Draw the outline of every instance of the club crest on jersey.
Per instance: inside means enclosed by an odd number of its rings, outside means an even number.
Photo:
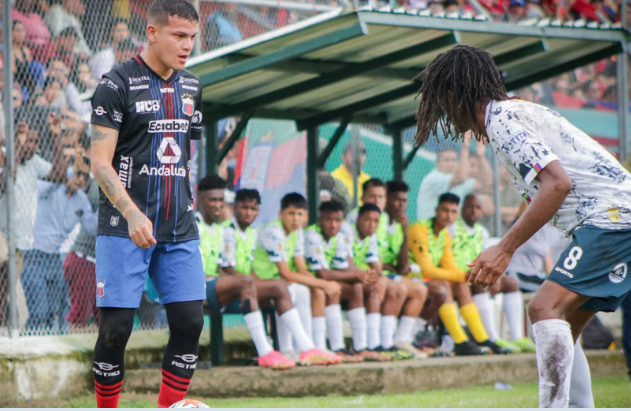
[[[101,279],[100,279],[97,284],[97,289],[99,298],[103,298],[105,294],[105,290],[104,289],[105,285],[105,281]]]
[[[182,110],[184,114],[190,117],[193,116],[194,112],[194,102],[193,98],[189,95],[185,93],[182,97]]]

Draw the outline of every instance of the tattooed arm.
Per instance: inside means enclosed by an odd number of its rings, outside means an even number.
[[[120,181],[112,163],[118,137],[118,131],[114,129],[103,126],[91,124],[92,135],[91,146],[92,153],[91,170],[96,180],[105,194],[127,221],[130,238],[138,247],[147,248],[157,243],[153,234],[153,224],[135,205]]]

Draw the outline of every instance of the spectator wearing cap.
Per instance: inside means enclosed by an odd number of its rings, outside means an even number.
[[[92,56],[88,64],[94,79],[100,80],[102,75],[112,69],[117,63],[115,52],[121,42],[130,38],[130,34],[128,22],[126,20],[118,19],[113,22],[110,32],[110,40],[108,45]]]
[[[87,183],[89,173],[83,158],[80,154],[75,157],[74,174],[63,184],[38,180],[37,185],[38,204],[33,233],[34,241],[33,249],[25,252],[24,267],[21,277],[24,285],[29,314],[28,329],[50,330],[55,324],[61,330],[65,319],[63,315],[68,297],[68,286],[63,275],[61,246],[77,224],[81,224],[88,234],[96,236],[97,224],[97,215],[83,189]]]
[[[91,55],[91,51],[86,41],[82,30],[81,19],[85,13],[85,6],[81,0],[53,0],[54,5],[49,10],[44,18],[44,22],[54,37],[59,37],[64,29],[70,28],[74,28],[76,32],[77,41],[74,45],[73,52],[86,59]],[[68,64],[70,67],[74,64]]]
[[[332,177],[342,182],[347,189],[352,199],[354,195],[353,174],[352,170],[354,166],[353,155],[353,149],[352,140],[346,143],[342,156],[342,164],[330,174]],[[363,171],[363,168],[366,162],[366,149],[365,144],[362,140],[358,140],[357,148],[360,158],[360,170],[358,170],[358,199],[360,206],[362,203],[361,199],[363,194],[362,185],[372,177]]]
[[[525,0],[510,0],[509,4],[508,21],[509,22],[515,23],[525,19],[526,15],[526,5]]]

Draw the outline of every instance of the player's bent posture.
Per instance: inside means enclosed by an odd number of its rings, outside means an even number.
[[[409,247],[415,261],[421,268],[421,274],[435,286],[443,288],[448,293],[444,304],[438,310],[439,316],[455,343],[455,355],[479,355],[488,353],[489,349],[498,354],[506,353],[505,349],[490,341],[483,325],[476,307],[472,301],[471,292],[469,286],[465,281],[466,272],[458,268],[454,259],[451,239],[446,227],[453,224],[458,214],[459,197],[452,193],[444,193],[439,197],[439,201],[434,218],[417,222],[410,227]],[[469,341],[458,320],[454,303],[454,299],[458,301],[461,315],[467,324],[478,345]]]
[[[512,352],[534,352],[534,343],[524,335],[523,297],[516,279],[504,274],[497,283],[488,289],[475,285],[471,286],[472,298],[477,308],[490,340]],[[484,249],[489,247],[489,240],[490,236],[487,229],[481,224],[477,222],[482,216],[482,206],[478,198],[474,194],[470,194],[465,197],[461,213],[461,218],[457,218],[453,224],[448,227],[448,231],[452,240],[454,259],[459,269],[468,271],[467,263],[473,261]],[[506,315],[512,341],[506,341],[499,338],[492,316],[490,293],[494,295],[498,293],[504,293],[503,308]]]
[[[311,338],[311,295],[314,290],[321,291],[329,298],[331,303],[340,296],[341,286],[334,282],[316,278],[308,271],[304,257],[304,240],[303,231],[301,227],[305,217],[306,201],[300,193],[289,193],[282,198],[279,219],[271,222],[262,227],[258,234],[257,244],[252,267],[256,276],[262,280],[284,280],[290,284],[289,288],[296,310],[290,310],[277,317],[279,344],[282,353],[292,356],[294,343],[300,354],[299,359],[302,364],[336,364],[342,362],[342,358],[315,347]],[[298,334],[295,329],[299,326],[304,329],[306,338],[296,338]]]
[[[340,299],[347,302],[347,315],[352,333],[353,346],[354,352],[345,349],[342,330],[342,319],[339,311],[329,309],[325,313],[331,350],[342,357],[345,362],[355,362],[363,360],[372,361],[385,361],[390,358],[367,349],[366,311],[365,307],[366,301],[379,310],[383,296],[377,283],[379,274],[373,269],[363,270],[358,269],[352,261],[352,241],[340,231],[343,220],[344,205],[336,201],[327,201],[320,204],[318,222],[307,229],[305,233],[305,257],[310,270],[319,278],[338,282],[342,287]]]
[[[237,241],[231,219],[221,222],[225,204],[224,197],[226,181],[216,174],[207,176],[200,181],[197,188],[200,211],[197,216],[201,240],[201,248],[207,280],[206,285],[206,298],[208,306],[212,309],[226,313],[242,313],[258,354],[258,362],[260,366],[280,370],[295,367],[295,362],[284,357],[270,346],[265,332],[263,317],[259,309],[259,299],[279,296],[279,312],[284,312],[293,307],[285,284],[281,282],[258,289],[254,280],[250,275],[255,235],[248,223],[244,223],[243,213],[237,212],[237,220],[241,215],[244,229],[240,231],[241,237]],[[244,191],[238,191],[236,200],[238,205]],[[255,209],[258,214],[258,201]],[[220,276],[218,266],[222,267]]]
[[[193,47],[193,40],[198,30],[198,15],[190,2],[183,0],[157,0],[149,9],[147,30],[148,42],[144,51],[105,74],[95,92],[92,102],[92,171],[102,190],[99,208],[98,234],[96,244],[96,304],[101,310],[101,323],[95,348],[93,368],[98,407],[117,407],[124,374],[124,352],[133,326],[135,309],[139,306],[147,271],[160,297],[160,303],[165,306],[170,329],[170,335],[162,365],[162,380],[157,407],[167,407],[184,398],[195,369],[200,335],[203,325],[204,275],[189,180],[190,156],[190,140],[201,138],[201,89],[198,78],[183,69]]]
[[[438,55],[425,71],[418,114],[417,142],[423,144],[440,124],[448,137],[460,138],[470,129],[476,137],[489,143],[510,174],[517,189],[531,205],[498,244],[484,251],[471,265],[469,281],[484,286],[494,284],[505,271],[514,251],[550,220],[564,233],[572,236],[572,241],[528,307],[535,341],[540,380],[539,387],[540,407],[567,407],[570,389],[573,364],[581,355],[575,355],[575,342],[589,319],[598,311],[612,311],[618,307],[631,288],[627,272],[631,256],[631,175],[623,169],[614,157],[588,136],[552,110],[536,104],[508,98],[492,55],[483,50],[466,46],[458,46]],[[593,400],[587,397],[584,404]],[[455,135],[450,128],[453,124]]]
[[[352,250],[353,262],[360,270],[374,270],[378,275],[377,284],[384,296],[381,305],[377,299],[367,300],[367,315],[368,349],[386,355],[395,361],[414,358],[416,353],[398,349],[394,344],[394,336],[397,324],[397,318],[400,314],[407,297],[407,291],[405,286],[390,279],[383,274],[376,233],[380,224],[381,210],[375,203],[366,203],[359,208],[356,223],[352,228],[346,221],[343,228],[343,233],[354,241]]]
[[[424,329],[428,319],[435,315],[447,296],[438,288],[432,288],[432,292],[428,294],[428,286],[406,276],[412,270],[410,266],[408,241],[409,237],[409,227],[406,215],[409,187],[404,181],[396,180],[387,182],[387,190],[385,212],[390,223],[386,228],[385,241],[382,258],[384,272],[393,280],[400,283],[405,287],[407,292],[406,299],[394,339],[394,344],[399,349],[414,353],[417,358],[426,358],[428,354],[417,349],[411,344],[414,340],[414,329]],[[414,270],[419,269],[416,264]],[[380,225],[378,231],[382,229]]]

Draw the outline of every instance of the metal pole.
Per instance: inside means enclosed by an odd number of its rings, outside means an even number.
[[[312,126],[307,131],[307,194],[309,218],[309,224],[315,224],[317,220],[317,216],[319,200],[319,191],[320,169],[318,168],[319,146],[319,126]]]
[[[493,191],[494,213],[494,237],[501,237],[501,211],[500,204],[499,181],[499,169],[500,165],[496,155],[493,152],[492,156],[493,172],[493,185],[494,189]]]
[[[628,78],[628,57],[626,53],[619,54],[616,62],[617,70],[617,83],[619,125],[619,161],[625,161],[629,153],[628,149],[629,133],[628,135],[629,117],[628,119],[629,111]],[[624,6],[625,2],[622,3]]]
[[[2,5],[3,16],[2,20],[4,36],[3,40],[4,86],[5,135],[6,153],[5,157],[6,189],[5,194],[7,201],[7,225],[8,229],[6,234],[8,246],[8,275],[10,306],[10,316],[9,321],[11,338],[16,338],[19,333],[17,303],[16,248],[13,223],[15,210],[13,209],[15,196],[14,175],[16,166],[14,144],[14,123],[12,101],[13,82],[12,61],[11,6],[10,1],[4,1]]]
[[[404,161],[403,132],[401,129],[392,133],[393,147],[392,156],[393,154],[393,175],[395,180],[403,180],[404,174]]]
[[[213,174],[217,173],[219,165],[216,160],[217,160],[217,155],[219,151],[218,142],[218,129],[217,131],[218,124],[216,120],[209,118],[205,125],[206,127],[205,154],[205,175]]]
[[[361,161],[359,149],[360,139],[358,126],[354,125],[351,128],[351,142],[353,163],[351,173],[352,171],[353,187],[353,207],[357,207],[359,204],[359,197],[358,193],[359,189],[359,184],[358,179],[361,172]]]
[[[201,54],[201,44],[203,36],[201,34],[197,36],[194,42],[192,53],[193,56],[197,56]],[[199,15],[200,13],[200,0],[194,0],[194,6]],[[200,29],[200,33],[204,33],[203,32],[204,27],[203,26],[204,22],[202,21],[199,28]]]

